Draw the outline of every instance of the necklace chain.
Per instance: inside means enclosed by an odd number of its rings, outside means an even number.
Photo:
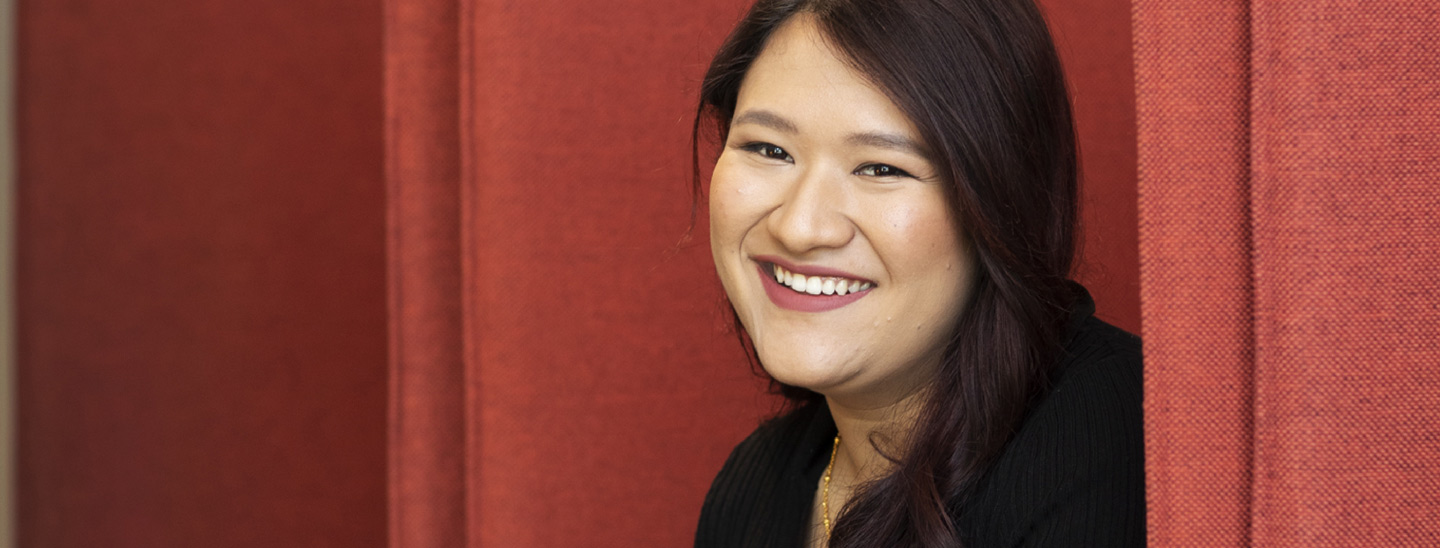
[[[823,480],[822,509],[823,516],[822,519],[826,533],[827,545],[831,534],[831,526],[828,503],[831,479],[840,440],[839,434],[837,434],[832,445],[832,451],[829,462],[827,466]]]

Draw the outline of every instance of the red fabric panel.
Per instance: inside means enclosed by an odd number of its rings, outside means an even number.
[[[769,408],[733,337],[725,333],[720,290],[709,256],[706,219],[699,219],[693,236],[678,247],[690,219],[689,130],[698,86],[707,58],[742,12],[742,1],[656,2],[645,0],[575,2],[539,0],[524,2],[479,2],[460,19],[473,56],[473,78],[462,83],[467,222],[476,247],[464,280],[473,286],[475,322],[466,328],[473,349],[469,470],[474,474],[469,511],[473,546],[689,546],[706,488],[730,450]]]
[[[286,546],[380,546],[385,538],[385,307],[379,6],[309,0],[185,1],[21,2],[17,13],[19,186],[17,199],[18,429],[18,543],[27,547]]]
[[[1076,278],[1088,287],[1097,302],[1097,316],[1137,334],[1140,330],[1139,257],[1137,207],[1134,82],[1131,45],[1130,4],[1129,0],[1039,0],[1055,37],[1069,81],[1082,159],[1081,259]]]
[[[391,0],[386,2],[385,83],[386,106],[390,320],[390,546],[412,548],[465,546],[466,446],[466,404],[462,293],[462,241],[460,229],[459,50],[458,3],[451,0]]]
[[[1246,546],[1249,540],[1253,340],[1249,213],[1248,16],[1244,3],[1221,0],[1134,0],[1134,29],[1137,109],[1143,335],[1145,339],[1147,479],[1149,539],[1152,546]]]
[[[1440,51],[1434,46],[1440,11],[1434,2],[1373,2],[1332,0],[1315,2],[1254,1],[1253,183],[1256,335],[1255,544],[1265,546],[1440,546],[1440,367],[1440,312],[1440,186]]]

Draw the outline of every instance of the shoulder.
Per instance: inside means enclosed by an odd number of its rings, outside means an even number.
[[[1086,320],[1067,346],[1064,356],[1048,391],[1035,403],[1017,435],[1036,445],[1037,450],[1048,446],[1054,450],[1084,450],[1098,458],[1113,456],[1143,456],[1143,368],[1141,342],[1138,337],[1092,317]]]
[[[1065,370],[1077,367],[1084,369],[1085,365],[1100,362],[1123,363],[1134,369],[1135,374],[1139,374],[1142,358],[1142,343],[1139,337],[1092,316],[1088,316],[1081,321],[1066,345],[1060,368],[1063,377]]]
[[[1117,421],[1130,422],[1140,420],[1143,388],[1143,355],[1140,338],[1094,317],[1088,317],[1069,340],[1048,390],[1032,409],[1027,421],[1052,419],[1064,421],[1075,428],[1104,427]]]
[[[758,546],[757,542],[771,543],[794,524],[791,514],[809,511],[804,496],[806,479],[802,465],[808,460],[806,439],[813,436],[817,423],[829,418],[822,405],[809,404],[763,423],[733,450],[712,484],[703,504],[696,536],[696,547]]]
[[[1071,339],[1050,389],[1035,403],[1003,453],[979,485],[972,507],[980,536],[1008,546],[1144,546],[1144,515],[1143,376],[1140,338],[1092,317],[1085,319]]]
[[[740,467],[783,468],[795,444],[816,419],[822,405],[805,405],[766,421],[760,425],[732,451],[721,473],[725,474],[727,470]]]

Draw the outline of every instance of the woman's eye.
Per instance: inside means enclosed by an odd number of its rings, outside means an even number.
[[[861,175],[877,177],[912,177],[909,173],[890,165],[882,164],[872,164],[861,167],[856,173]]]
[[[765,158],[784,161],[791,161],[791,156],[782,148],[772,144],[766,143],[753,143],[741,147],[743,149],[761,156]]]

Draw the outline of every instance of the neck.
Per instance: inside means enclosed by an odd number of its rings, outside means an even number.
[[[888,472],[894,464],[880,452],[899,458],[908,445],[909,437],[918,419],[923,402],[923,390],[916,390],[896,401],[880,406],[848,405],[845,399],[827,396],[827,402],[841,439],[836,456],[836,477],[845,477],[849,486],[875,479]]]

